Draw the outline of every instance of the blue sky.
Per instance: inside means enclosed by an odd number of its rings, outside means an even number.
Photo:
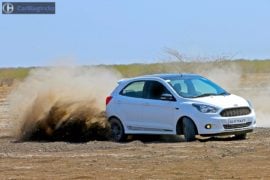
[[[62,1],[58,0],[56,4],[56,15],[6,15],[0,14],[0,67],[35,66],[47,65],[59,60],[63,61],[74,58],[78,64],[119,64],[143,62],[154,62],[168,58],[165,49],[169,48],[178,50],[186,56],[193,57],[207,57],[232,56],[236,58],[262,59],[270,58],[270,1],[266,0],[175,0],[138,0],[134,1],[114,0],[96,0]]]

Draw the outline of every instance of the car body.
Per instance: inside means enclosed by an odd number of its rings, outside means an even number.
[[[111,124],[113,137],[114,141],[120,141],[124,139],[126,135],[131,134],[184,134],[186,141],[191,141],[195,140],[195,135],[209,136],[224,135],[230,134],[235,135],[239,138],[244,139],[247,133],[252,131],[256,125],[256,118],[254,110],[250,102],[238,96],[229,93],[211,81],[199,75],[193,74],[156,74],[132,78],[128,79],[120,80],[116,88],[106,100],[106,115]]]

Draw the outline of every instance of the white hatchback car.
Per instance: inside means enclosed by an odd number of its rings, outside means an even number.
[[[250,102],[238,96],[229,93],[211,81],[199,75],[193,74],[157,74],[121,80],[116,88],[111,95],[106,98],[106,114],[111,126],[112,138],[115,141],[122,141],[130,134],[183,134],[186,141],[191,141],[195,140],[195,135],[207,136],[228,135],[234,135],[238,139],[245,139],[247,133],[252,131],[256,125],[256,119],[254,110]]]

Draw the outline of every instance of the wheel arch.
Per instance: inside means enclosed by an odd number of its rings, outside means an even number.
[[[180,135],[183,134],[183,119],[186,118],[190,119],[194,125],[196,129],[195,128],[196,132],[196,135],[198,135],[198,129],[196,124],[193,119],[187,116],[183,116],[179,118],[176,124],[176,134]]]
[[[119,117],[118,117],[114,115],[113,115],[109,117],[108,120],[109,121],[114,118],[118,120],[122,126],[124,130],[125,133],[126,131],[126,129],[124,124]]]
[[[112,118],[114,118],[118,120],[122,123],[120,119],[121,118],[116,117],[118,116],[112,115],[114,116],[110,116],[108,119],[109,122]]]

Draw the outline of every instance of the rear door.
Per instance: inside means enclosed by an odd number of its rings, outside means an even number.
[[[137,127],[138,122],[142,117],[141,118],[141,113],[143,110],[143,92],[145,85],[145,81],[134,81],[125,86],[120,92],[116,101],[117,105],[116,107],[121,120],[122,120],[123,124],[126,128],[124,128],[128,131],[133,130],[134,127]]]

